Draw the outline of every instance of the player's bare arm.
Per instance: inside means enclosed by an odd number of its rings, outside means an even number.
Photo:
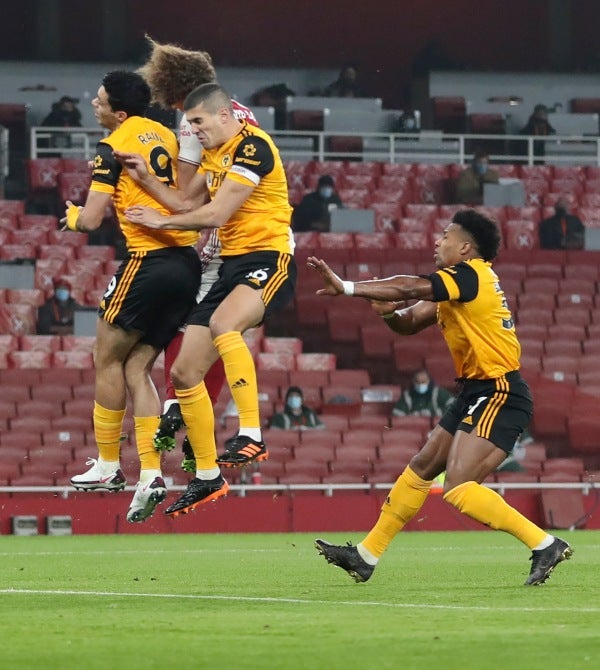
[[[212,201],[188,213],[180,213],[167,216],[161,215],[153,208],[134,206],[125,211],[126,218],[133,223],[156,229],[185,230],[201,230],[205,228],[219,228],[229,221],[233,214],[238,210],[253,191],[255,185],[247,185],[226,178]]]
[[[383,279],[352,282],[343,280],[334,273],[325,261],[310,256],[307,260],[307,265],[317,271],[324,281],[326,287],[315,292],[319,295],[329,295],[334,296],[343,294],[375,300],[393,302],[411,300],[433,300],[433,288],[430,280],[419,277],[404,275],[399,275]]]
[[[198,174],[188,180],[186,189],[178,189],[171,187],[154,175],[149,172],[146,161],[142,155],[135,153],[113,151],[113,155],[127,171],[130,177],[154,198],[169,210],[176,213],[185,213],[194,210],[207,202],[209,197],[204,178]]]
[[[99,192],[89,191],[84,207],[74,205],[71,201],[66,201],[66,206],[65,215],[60,221],[63,231],[68,230],[79,232],[90,232],[95,230],[101,226],[107,207],[111,202],[111,195]]]

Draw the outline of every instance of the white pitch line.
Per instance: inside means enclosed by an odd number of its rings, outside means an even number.
[[[48,595],[73,596],[155,598],[176,599],[207,600],[241,602],[258,602],[271,603],[346,606],[358,606],[381,607],[404,609],[424,609],[462,611],[505,612],[557,612],[580,613],[600,613],[600,607],[583,608],[577,607],[510,607],[464,606],[417,603],[397,603],[381,601],[331,601],[319,599],[278,598],[274,597],[252,597],[217,595],[179,594],[144,593],[110,592],[59,590],[7,589],[0,589],[0,594],[11,595]]]
[[[180,550],[176,549],[166,550],[131,550],[97,551],[56,551],[52,552],[48,551],[38,552],[0,552],[0,557],[21,556],[55,556],[74,555],[78,556],[95,555],[134,555],[147,554],[151,555],[160,554],[170,554],[174,553],[179,554],[222,553],[280,553],[288,550],[287,548],[275,549],[223,549],[219,548],[211,549],[194,549]]]

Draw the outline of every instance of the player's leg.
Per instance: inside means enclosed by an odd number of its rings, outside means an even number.
[[[160,451],[173,449],[175,446],[175,434],[184,426],[180,409],[171,375],[171,368],[180,350],[184,332],[180,330],[165,348],[164,368],[165,380],[165,399],[159,425],[154,440],[155,448]]]
[[[71,482],[77,489],[88,490],[104,489],[114,491],[123,489],[126,483],[120,464],[120,443],[126,400],[126,388],[124,372],[124,364],[127,357],[142,335],[137,331],[127,331],[100,318],[97,322],[95,353],[95,398],[93,414],[94,434],[98,450],[98,460],[91,459],[91,468],[86,472],[71,478]]]
[[[434,478],[446,469],[446,461],[452,440],[452,434],[440,425],[434,428],[423,447],[398,478],[382,505],[381,512],[377,522],[362,541],[356,545],[334,545],[322,539],[317,539],[315,543],[318,550],[330,562],[345,570],[358,582],[367,581],[371,576],[379,559],[383,554],[393,539],[418,512],[426,500]]]
[[[512,450],[518,436],[527,425],[531,412],[531,403],[527,389],[517,373],[510,373],[511,377],[494,382],[495,387],[488,392],[479,392],[479,396],[469,409],[464,419],[471,419],[460,424],[449,453],[444,488],[444,499],[466,515],[494,529],[505,531],[521,541],[532,551],[532,563],[531,572],[526,584],[542,584],[558,563],[571,556],[572,550],[567,543],[547,533],[507,503],[498,493],[480,483],[493,472]]]
[[[211,316],[209,324],[215,345],[224,364],[227,381],[234,401],[237,407],[240,422],[238,436],[229,442],[224,453],[220,455],[217,462],[227,467],[239,466],[266,459],[269,453],[262,439],[256,371],[253,357],[242,336],[247,329],[259,325],[268,314],[282,308],[292,298],[296,280],[296,267],[291,256],[274,252],[256,252],[232,261],[225,259],[223,267],[223,278],[232,289]]]
[[[128,522],[143,522],[153,514],[156,506],[166,498],[167,490],[162,476],[161,465],[161,454],[154,449],[153,439],[159,422],[160,403],[158,395],[150,374],[160,349],[139,342],[131,352],[125,364],[125,376],[132,403],[137,451],[140,459],[140,475],[136,490],[127,515]]]
[[[173,365],[171,373],[192,449],[196,467],[195,476],[190,482],[184,494],[165,511],[174,517],[188,512],[198,505],[215,500],[227,494],[229,486],[222,476],[216,462],[216,445],[214,435],[214,413],[212,404],[203,381],[204,376],[218,356],[213,344],[208,327],[188,323],[179,355]]]

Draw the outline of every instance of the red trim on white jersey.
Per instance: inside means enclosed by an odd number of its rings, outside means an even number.
[[[254,114],[250,108],[244,105],[233,99],[232,100],[232,105],[235,117],[241,121],[246,121],[250,124],[258,127],[259,124]]]

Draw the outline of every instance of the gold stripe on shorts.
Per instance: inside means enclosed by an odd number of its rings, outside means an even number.
[[[128,292],[140,267],[143,257],[147,254],[144,252],[138,252],[128,262],[126,267],[122,275],[114,295],[113,295],[109,306],[104,315],[104,320],[112,324],[121,309]]]
[[[495,380],[496,386],[496,391],[491,398],[486,407],[478,423],[477,430],[478,436],[489,439],[494,421],[503,405],[505,404],[509,388],[509,383],[504,376]]]
[[[291,258],[291,255],[287,254],[279,254],[277,262],[277,269],[263,290],[262,299],[266,306],[272,299],[281,286],[288,278],[288,269]]]

